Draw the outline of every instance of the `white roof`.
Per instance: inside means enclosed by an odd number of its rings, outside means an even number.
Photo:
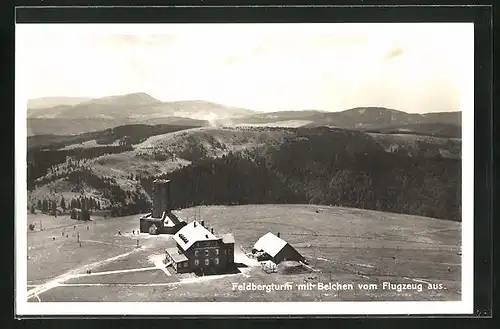
[[[176,215],[171,212],[169,214],[166,210],[162,216],[163,221],[164,219],[164,223],[163,223],[165,227],[172,227],[178,224],[183,220],[181,219],[179,219]]]
[[[215,240],[219,239],[197,221],[193,221],[185,226],[176,233],[173,238],[179,245],[183,250],[189,249],[195,242],[200,241]],[[187,242],[182,239],[183,235],[187,240]]]
[[[259,251],[263,251],[273,257],[277,255],[285,246],[288,243],[270,232],[263,236],[255,243],[254,248]]]
[[[233,235],[229,233],[226,234],[222,236],[223,243],[227,244],[231,243],[235,243],[235,239]]]

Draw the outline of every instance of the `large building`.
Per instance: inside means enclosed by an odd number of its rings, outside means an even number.
[[[179,218],[172,212],[172,208],[170,184],[170,180],[155,180],[153,183],[153,207],[152,212],[140,218],[140,232],[154,234],[175,234],[188,223]]]
[[[266,256],[264,258],[272,261],[277,264],[283,261],[296,261],[305,262],[305,258],[294,248],[287,242],[279,237],[269,232],[260,238],[255,244],[253,248],[253,253],[260,253]]]
[[[232,234],[228,234],[218,237],[213,234],[213,229],[209,230],[204,226],[202,222],[193,221],[185,226],[176,233],[173,238],[176,243],[176,248],[172,248],[166,249],[166,262],[170,262],[176,271],[179,273],[193,272],[205,275],[223,273],[231,270],[234,266],[234,245],[235,241]]]

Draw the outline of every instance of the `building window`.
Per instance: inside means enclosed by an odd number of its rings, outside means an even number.
[[[209,256],[209,250],[205,250],[205,256]]]
[[[228,251],[228,255],[231,255],[232,254],[232,250],[230,248]]]
[[[219,255],[219,249],[215,249],[216,255]]]
[[[219,263],[219,258],[215,258],[215,264],[218,265]]]
[[[199,266],[199,260],[196,259],[194,263],[196,265],[194,266]]]
[[[205,259],[205,265],[209,265],[209,259]]]
[[[197,249],[194,253],[195,257],[198,257],[198,251]]]

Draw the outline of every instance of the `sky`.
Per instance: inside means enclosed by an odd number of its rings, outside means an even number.
[[[69,25],[59,26],[30,24],[16,27],[16,61],[20,61],[25,72],[22,76],[28,98],[65,96],[94,98],[140,92],[144,92],[162,101],[203,100],[262,111],[315,109],[329,111],[338,111],[361,106],[382,106],[412,113],[451,111],[460,110],[461,95],[465,88],[472,88],[471,71],[473,64],[473,26],[469,24],[450,23],[428,24],[391,23],[383,24],[216,24],[155,25]]]

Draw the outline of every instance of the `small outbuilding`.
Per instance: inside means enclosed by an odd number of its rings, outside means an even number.
[[[255,244],[252,252],[257,254],[264,255],[263,260],[270,260],[276,264],[285,261],[292,261],[305,262],[305,258],[294,248],[287,242],[279,237],[269,232],[260,238]]]

